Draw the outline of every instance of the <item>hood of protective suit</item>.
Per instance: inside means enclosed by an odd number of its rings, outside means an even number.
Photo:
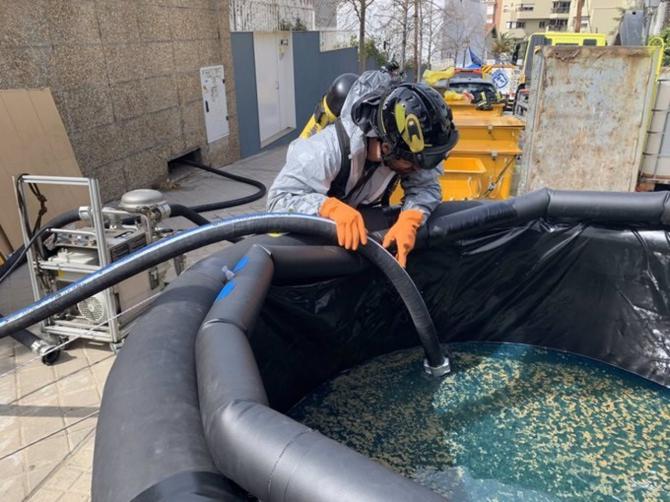
[[[356,150],[358,145],[353,144],[354,138],[359,136],[363,133],[374,137],[374,132],[368,129],[364,130],[356,124],[352,115],[352,111],[355,103],[365,96],[369,98],[371,106],[378,102],[382,95],[392,84],[392,79],[389,73],[377,70],[364,72],[352,86],[343,105],[340,117],[344,126],[352,140],[352,151]],[[366,121],[370,118],[363,116],[374,107],[357,107],[356,122]]]

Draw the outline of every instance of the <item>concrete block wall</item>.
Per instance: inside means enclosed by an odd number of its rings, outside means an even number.
[[[224,165],[239,158],[239,144],[227,0],[1,0],[0,10],[0,89],[50,87],[72,143],[83,174],[99,178],[105,200],[115,199],[126,190],[156,185],[167,177],[167,161],[199,148],[205,161],[217,165]],[[200,67],[224,64],[230,128],[230,136],[207,145],[199,71]]]

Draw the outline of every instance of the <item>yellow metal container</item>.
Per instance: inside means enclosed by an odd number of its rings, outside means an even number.
[[[512,179],[517,158],[521,153],[520,142],[524,123],[514,116],[498,116],[485,112],[475,110],[476,113],[455,115],[454,120],[458,128],[460,136],[459,141],[444,162],[444,174],[439,178],[444,200],[505,199],[510,196]],[[402,190],[399,186],[391,196],[391,203],[396,204],[402,200]]]
[[[446,103],[452,110],[455,122],[458,123],[458,118],[469,116],[484,117],[503,116],[504,104],[493,104],[491,110],[478,110],[475,105],[464,100],[452,101],[447,99]]]
[[[470,200],[479,198],[483,194],[487,187],[487,172],[486,168],[480,159],[472,158],[465,159],[460,159],[456,162],[447,160],[444,164],[445,171],[445,175],[440,177],[440,183],[443,195],[443,200]]]
[[[454,121],[457,126],[461,140],[480,140],[495,143],[499,141],[511,141],[517,144],[520,142],[524,124],[520,119],[510,115],[498,116],[474,115],[464,115],[466,116],[455,117]],[[458,149],[458,145],[456,145],[456,150]]]
[[[495,151],[491,152],[471,153],[469,157],[451,156],[445,162],[445,174],[440,178],[445,178],[449,179],[453,176],[459,177],[459,174],[452,174],[453,172],[458,173],[463,165],[469,165],[474,160],[481,162],[486,171],[484,176],[486,180],[485,186],[482,191],[471,198],[476,199],[489,199],[502,200],[510,197],[511,191],[511,183],[518,154],[514,154],[507,152]],[[443,200],[463,200],[465,199],[454,198],[452,194],[443,191]]]
[[[470,200],[479,198],[486,190],[488,186],[488,181],[487,170],[480,159],[472,158],[464,158],[453,161],[450,159],[445,162],[445,175],[440,177],[439,181],[442,189],[443,196],[443,200]],[[397,189],[392,194],[390,200],[390,204],[394,205],[401,203],[403,194],[402,189]]]

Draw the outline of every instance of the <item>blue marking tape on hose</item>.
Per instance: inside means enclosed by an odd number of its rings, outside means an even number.
[[[244,255],[237,263],[234,267],[233,270],[234,273],[238,273],[243,269],[245,268],[249,261],[248,255]]]
[[[221,301],[231,293],[235,287],[235,285],[234,281],[230,281],[221,289],[215,300],[215,302]]]

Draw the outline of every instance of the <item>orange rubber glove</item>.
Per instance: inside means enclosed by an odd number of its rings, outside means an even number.
[[[396,243],[397,253],[396,257],[400,265],[405,268],[408,255],[414,247],[416,239],[416,234],[423,221],[424,212],[414,209],[402,210],[397,221],[389,230],[385,236],[383,241],[383,245],[386,249],[394,242]]]
[[[335,198],[329,197],[322,205],[319,212],[320,216],[333,220],[336,224],[338,241],[339,245],[349,250],[357,250],[359,243],[365,245],[367,242],[367,233],[362,216],[357,210]]]

